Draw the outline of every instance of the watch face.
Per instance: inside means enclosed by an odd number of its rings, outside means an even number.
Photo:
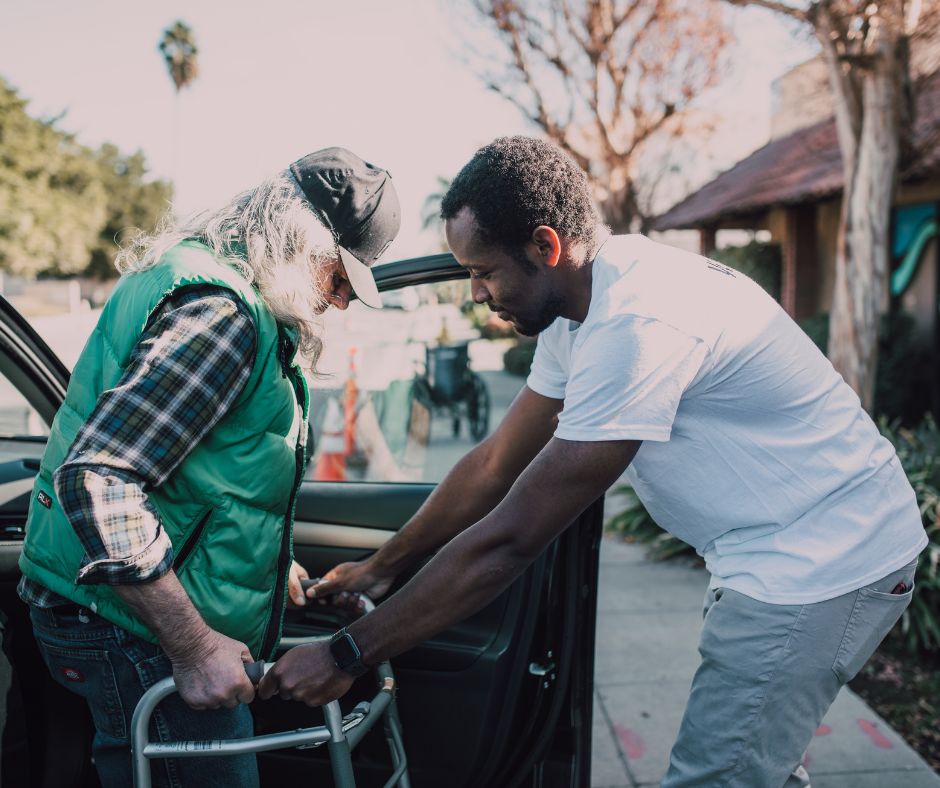
[[[345,634],[332,643],[330,647],[335,660],[338,666],[345,667],[360,657],[359,653],[350,635]]]

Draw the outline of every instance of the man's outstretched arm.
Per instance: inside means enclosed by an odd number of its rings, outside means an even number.
[[[639,441],[580,442],[552,439],[522,474],[500,504],[484,518],[452,539],[409,583],[376,610],[348,627],[360,650],[364,664],[374,664],[406,651],[479,610],[511,584],[535,559],[589,504],[602,495],[627,467],[641,445]],[[264,678],[258,689],[263,699],[276,693],[319,706],[342,695],[352,683],[352,676],[335,667],[326,642],[292,649]]]
[[[342,564],[325,574],[322,582],[308,591],[308,596],[321,598],[344,591],[361,591],[375,598],[383,595],[399,573],[430,554],[488,514],[500,503],[521,473],[551,439],[564,401],[544,397],[524,386],[495,432],[458,462],[409,522],[374,555],[362,561]]]

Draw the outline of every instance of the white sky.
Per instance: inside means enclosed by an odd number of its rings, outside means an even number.
[[[426,196],[436,189],[436,175],[453,176],[477,148],[500,135],[534,132],[512,106],[484,88],[460,58],[463,34],[454,5],[440,0],[373,0],[333,1],[164,0],[156,2],[36,0],[0,2],[0,73],[29,100],[31,114],[48,117],[67,111],[59,127],[77,133],[79,141],[92,147],[111,140],[127,153],[142,148],[155,175],[175,179],[177,213],[219,204],[313,150],[337,144],[392,172],[405,214],[401,232],[386,260],[434,252],[434,234],[420,231],[420,211]],[[733,75],[701,104],[726,118],[713,146],[708,171],[689,176],[696,186],[765,142],[769,132],[769,82],[816,51],[811,42],[797,38],[770,13],[759,9],[731,10],[739,42]],[[157,46],[163,29],[180,17],[194,28],[200,50],[201,77],[178,100]]]

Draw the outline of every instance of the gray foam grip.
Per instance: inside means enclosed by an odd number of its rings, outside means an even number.
[[[245,670],[248,677],[252,682],[253,684],[257,685],[261,680],[264,674],[264,662],[256,662],[252,663],[244,663]]]

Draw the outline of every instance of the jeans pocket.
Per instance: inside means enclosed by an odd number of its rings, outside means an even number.
[[[159,681],[173,675],[172,665],[169,659],[165,654],[161,653],[138,662],[134,665],[139,679],[144,690],[148,690]]]
[[[870,587],[865,587],[858,590],[855,604],[834,662],[832,670],[843,684],[848,682],[856,675],[900,617],[911,601],[914,589],[912,583],[907,592],[902,594],[894,594],[874,590]]]
[[[98,650],[62,647],[37,638],[41,651],[53,677],[66,688],[85,698],[90,708],[96,729],[105,736],[122,741],[127,739],[125,719],[119,691],[109,653],[104,650]]]

